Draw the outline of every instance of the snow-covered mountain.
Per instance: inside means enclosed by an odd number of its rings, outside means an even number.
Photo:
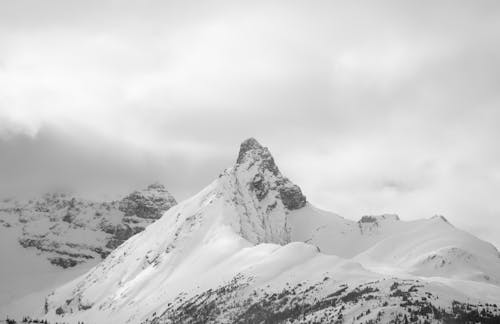
[[[44,302],[46,317],[54,321],[100,323],[294,323],[352,322],[379,323],[414,321],[441,322],[451,320],[462,322],[467,320],[497,323],[500,319],[500,255],[494,246],[455,228],[440,216],[411,222],[401,221],[396,215],[364,216],[357,222],[318,209],[308,203],[300,188],[282,175],[269,151],[252,138],[242,142],[235,165],[227,169],[214,181],[199,193],[171,208],[156,222],[118,247],[102,262],[83,275],[50,293]]]
[[[63,284],[59,279],[69,280],[93,266],[103,259],[114,249],[131,236],[142,231],[177,202],[168,192],[163,185],[153,184],[142,190],[135,191],[121,200],[107,202],[86,200],[66,193],[52,193],[28,200],[6,199],[0,202],[0,234],[1,238],[0,257],[2,264],[0,268],[0,306],[27,293],[31,293],[56,283]]]
[[[494,246],[456,228],[442,216],[436,216],[426,219],[411,221],[401,221],[397,215],[364,216],[357,222],[345,219],[339,216],[315,209],[309,205],[304,209],[290,215],[289,220],[294,230],[292,234],[293,240],[306,242],[318,246],[322,252],[339,256],[359,262],[364,266],[375,271],[398,273],[407,273],[425,277],[443,276],[449,278],[479,281],[500,285],[500,254]]]

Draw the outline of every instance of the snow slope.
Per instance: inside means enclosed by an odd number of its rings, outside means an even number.
[[[309,204],[304,208],[291,212],[289,219],[292,229],[292,240],[310,243],[319,247],[322,252],[352,259],[371,269],[394,273],[411,273],[417,275],[430,277],[438,276],[487,282],[500,285],[500,255],[494,246],[456,228],[441,216],[413,221],[401,221],[397,215],[364,216],[357,222],[345,219],[337,215],[319,210]]]
[[[169,209],[159,220],[128,240],[87,273],[47,295],[45,311],[47,318],[56,321],[102,323],[204,323],[208,322],[225,323],[339,321],[363,321],[386,322],[408,316],[437,322],[448,317],[463,320],[472,316],[484,319],[500,320],[500,288],[497,284],[500,259],[494,247],[468,234],[458,230],[440,218],[402,223],[396,215],[367,216],[356,222],[319,210],[308,204],[300,189],[281,174],[269,151],[252,138],[242,143],[236,164],[222,173],[217,179],[195,196]]]

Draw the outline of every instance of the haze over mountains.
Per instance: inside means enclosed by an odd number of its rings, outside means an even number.
[[[397,215],[364,216],[356,222],[312,206],[298,186],[282,175],[269,150],[252,138],[242,142],[235,164],[221,173],[211,184],[192,197],[168,209],[161,218],[127,240],[91,270],[48,294],[40,306],[48,319],[59,322],[120,323],[270,323],[285,322],[306,323],[317,322],[378,323],[414,321],[433,323],[470,320],[494,323],[500,319],[500,254],[494,246],[456,228],[440,215],[411,222],[401,221]]]

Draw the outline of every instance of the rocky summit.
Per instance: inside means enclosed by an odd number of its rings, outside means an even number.
[[[255,138],[249,138],[241,143],[237,161],[236,168],[250,171],[252,168],[254,174],[249,186],[259,201],[262,201],[269,193],[269,191],[275,191],[279,193],[279,197],[284,206],[290,210],[298,209],[304,207],[306,203],[306,198],[302,193],[300,187],[294,184],[287,178],[282,175],[277,166],[272,155],[267,147],[263,147]]]

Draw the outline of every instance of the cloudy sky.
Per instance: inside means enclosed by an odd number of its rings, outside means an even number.
[[[270,148],[284,174],[300,185],[312,203],[354,219],[366,214],[393,212],[405,219],[444,214],[452,223],[500,246],[500,3],[496,1],[261,1],[28,1],[0,1],[0,196],[19,195],[52,188],[69,188],[86,194],[123,193],[157,180],[163,182],[179,200],[194,194],[235,161],[239,143],[251,135]]]

